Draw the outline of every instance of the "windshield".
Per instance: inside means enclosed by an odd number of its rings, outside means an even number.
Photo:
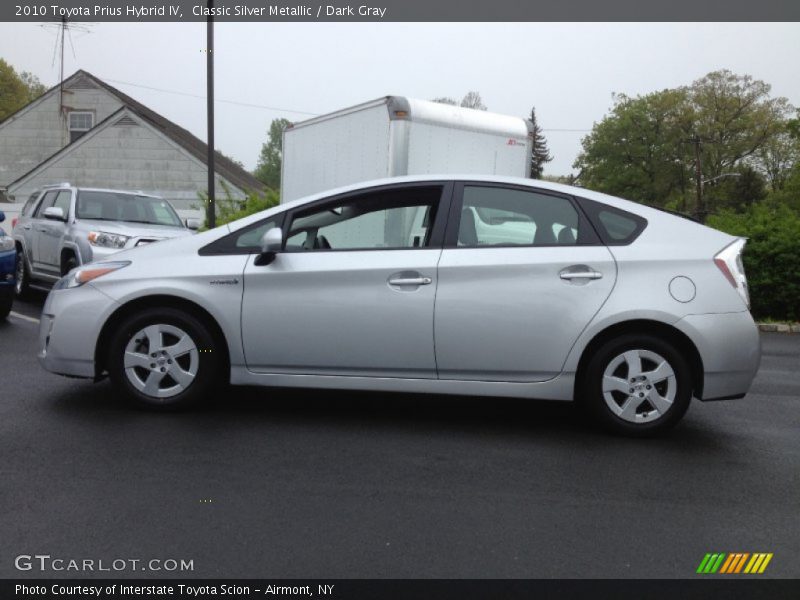
[[[79,191],[76,209],[76,216],[80,219],[87,219],[120,221],[177,227],[183,227],[181,220],[168,202],[162,199],[123,193],[100,191]]]

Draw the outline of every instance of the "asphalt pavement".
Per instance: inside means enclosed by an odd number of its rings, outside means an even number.
[[[245,388],[230,389],[211,406],[183,414],[153,414],[129,408],[115,397],[109,384],[62,378],[43,371],[34,358],[41,299],[18,304],[0,330],[0,577],[92,576],[93,572],[18,571],[16,556],[42,554],[67,560],[170,559],[192,561],[192,572],[132,571],[94,573],[98,576],[334,578],[365,577],[520,578],[675,578],[692,577],[707,552],[767,552],[775,555],[762,577],[800,577],[800,335],[762,334],[764,357],[751,393],[743,400],[693,404],[683,422],[666,436],[648,441],[611,437],[595,429],[571,404],[500,399]]]

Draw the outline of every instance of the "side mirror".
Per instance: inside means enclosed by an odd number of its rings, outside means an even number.
[[[200,227],[201,223],[200,219],[194,218],[185,218],[185,224],[187,228],[193,231],[197,231]]]
[[[255,264],[259,266],[264,266],[270,264],[278,253],[282,250],[283,243],[282,230],[279,228],[271,228],[262,235],[261,242],[261,253],[256,259]]]
[[[54,220],[64,221],[66,220],[63,209],[59,207],[54,207],[52,206],[45,209],[43,215],[45,219]]]
[[[0,211],[0,222],[6,221],[5,220],[5,213],[2,211]]]

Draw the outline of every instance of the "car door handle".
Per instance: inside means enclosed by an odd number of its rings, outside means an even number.
[[[560,278],[564,280],[580,279],[587,280],[594,280],[602,278],[602,273],[592,270],[587,271],[562,271],[560,274]]]
[[[31,225],[25,225],[21,228],[25,230],[29,230],[31,229]]]
[[[409,286],[413,285],[417,286],[422,285],[428,285],[432,283],[432,278],[428,277],[415,277],[411,278],[397,278],[389,279],[388,282],[390,285],[401,286]]]
[[[38,233],[39,232],[43,232],[45,233],[49,231],[48,229],[44,228],[37,228]]]

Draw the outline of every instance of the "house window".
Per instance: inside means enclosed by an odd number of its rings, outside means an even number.
[[[73,111],[69,113],[69,123],[70,143],[72,143],[78,139],[93,127],[94,115],[92,112],[83,112]]]

